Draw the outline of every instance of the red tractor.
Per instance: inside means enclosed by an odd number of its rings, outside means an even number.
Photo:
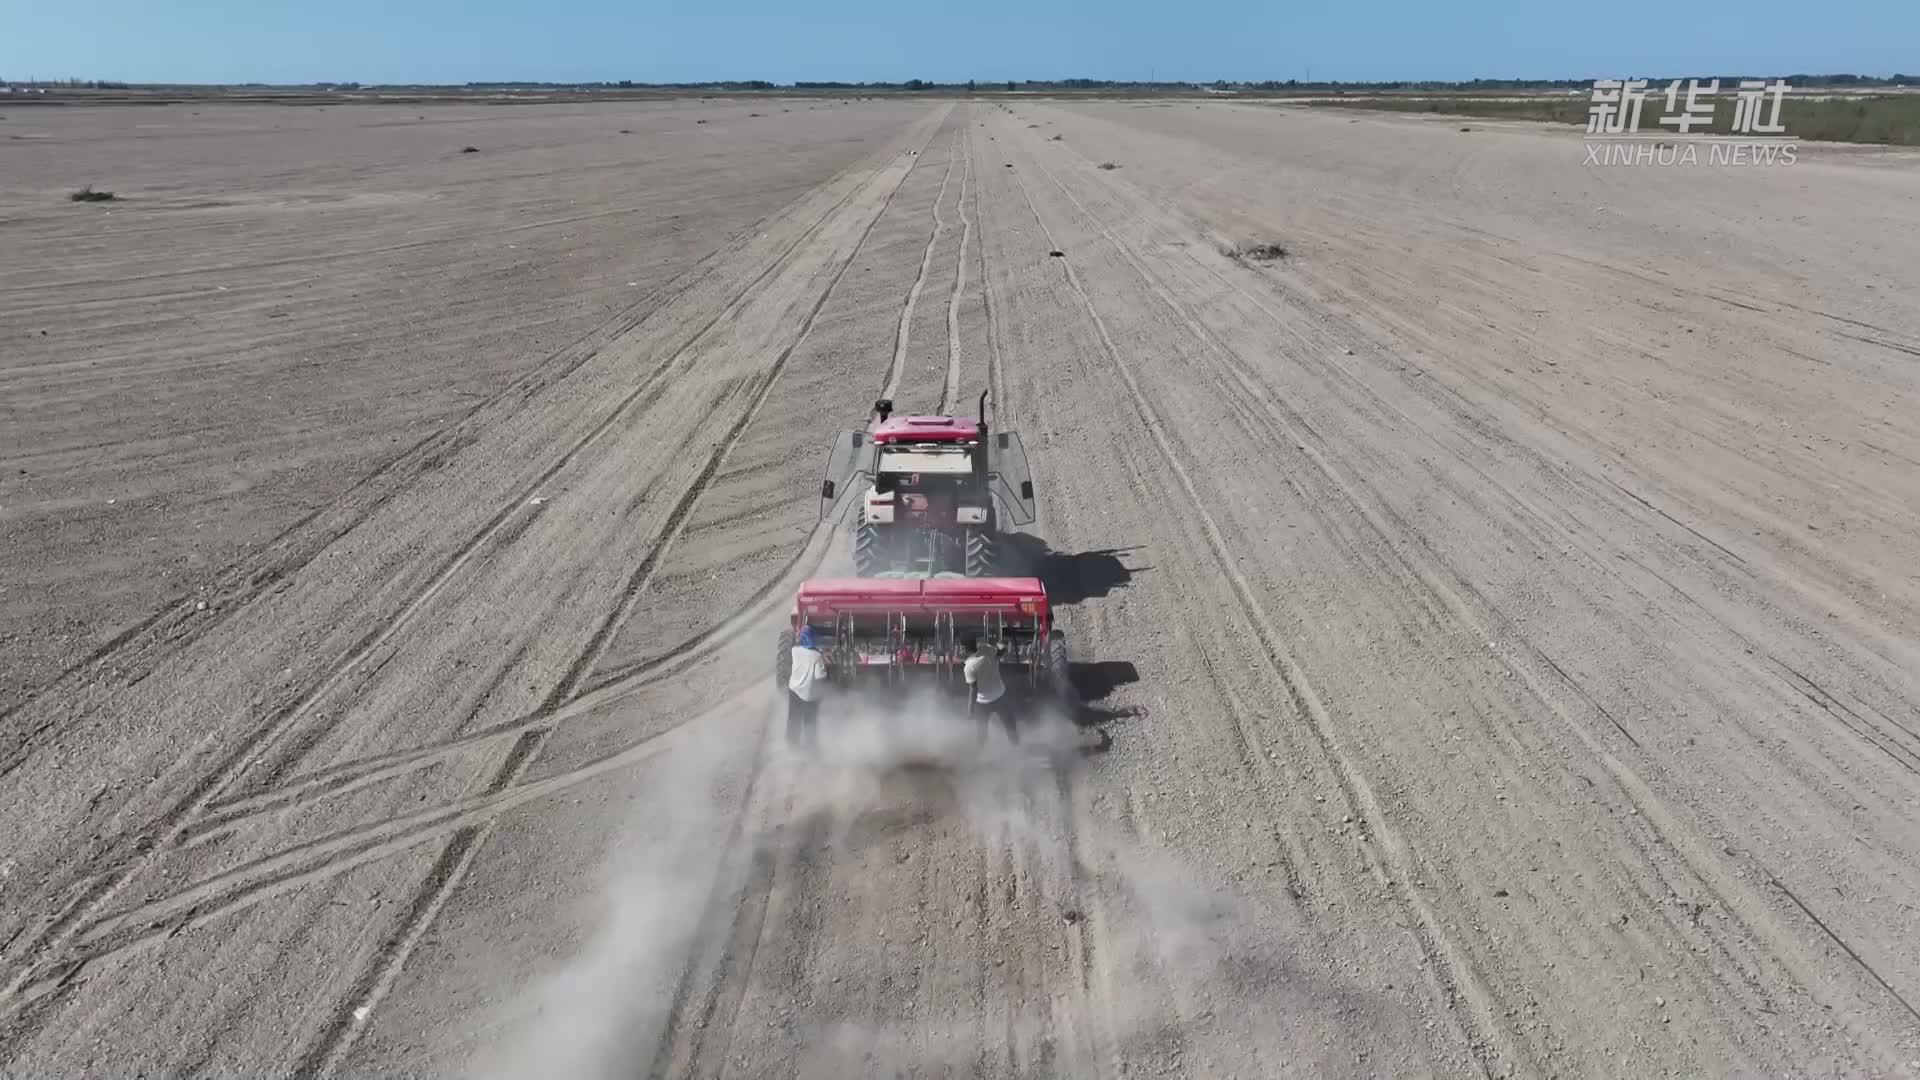
[[[947,416],[893,416],[890,398],[875,402],[876,423],[871,431],[844,431],[835,442],[821,492],[823,518],[836,513],[856,490],[861,495],[860,515],[852,536],[852,562],[858,576],[938,576],[991,577],[999,572],[1002,526],[1030,524],[1034,519],[1033,486],[1020,439],[1011,432],[990,432],[986,416],[987,393],[981,393],[978,420]]]

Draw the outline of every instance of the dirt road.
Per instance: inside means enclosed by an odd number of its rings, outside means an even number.
[[[1216,103],[718,102],[507,109],[10,110],[0,171],[0,235],[30,257],[0,268],[8,691],[0,747],[9,834],[0,844],[0,1061],[8,1074],[1553,1076],[1920,1075],[1920,386],[1920,159],[1806,147],[1790,169],[1590,169],[1567,132]],[[843,565],[844,534],[815,518],[824,447],[889,391],[906,411],[962,409],[985,387],[1032,455],[1042,514],[1026,546],[1075,640],[1081,713],[1042,721],[1021,745],[958,743],[917,706],[835,731],[824,766],[798,767],[781,748],[767,653],[795,582]],[[124,204],[66,204],[80,182],[123,188]]]

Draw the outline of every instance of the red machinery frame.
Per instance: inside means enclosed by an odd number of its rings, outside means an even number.
[[[802,582],[791,615],[793,631],[811,628],[836,682],[871,681],[898,682],[916,673],[931,673],[941,682],[956,677],[964,657],[959,643],[971,633],[999,653],[1002,669],[1025,670],[1035,686],[1047,678],[1046,652],[1053,633],[1052,614],[1043,584],[1036,578],[822,578]]]

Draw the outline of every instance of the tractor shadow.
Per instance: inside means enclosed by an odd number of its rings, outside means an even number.
[[[1070,677],[1080,701],[1085,704],[1094,704],[1103,700],[1115,690],[1139,682],[1139,674],[1135,665],[1129,661],[1107,660],[1109,661],[1075,662],[1069,664]]]
[[[1039,578],[1045,586],[1050,604],[1055,610],[1108,596],[1128,586],[1135,575],[1153,568],[1145,565],[1130,565],[1127,557],[1140,550],[1133,547],[1100,549],[1072,553],[1055,550],[1041,537],[1016,532],[1002,538],[1001,573]],[[1102,702],[1116,689],[1139,681],[1139,673],[1131,662],[1123,661],[1071,662],[1070,675],[1074,690],[1070,719],[1087,740],[1083,753],[1100,754],[1111,748],[1112,736],[1107,728],[1116,720],[1142,718],[1148,714],[1143,706],[1109,706]]]
[[[1070,662],[1069,669],[1075,701],[1070,717],[1073,724],[1091,739],[1082,750],[1087,754],[1104,753],[1112,747],[1112,734],[1109,728],[1117,720],[1145,718],[1149,711],[1143,706],[1112,706],[1102,703],[1114,690],[1140,681],[1138,670],[1131,661]]]
[[[1138,548],[1113,548],[1071,553],[1054,550],[1042,538],[1022,533],[1005,534],[1002,542],[1001,570],[1008,575],[1039,577],[1045,585],[1051,605],[1057,608],[1105,597],[1129,584],[1134,575],[1152,567],[1127,565],[1123,558]]]

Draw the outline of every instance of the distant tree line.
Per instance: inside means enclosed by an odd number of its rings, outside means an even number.
[[[1885,78],[1847,74],[1814,75],[1800,74],[1786,76],[1785,80],[1790,86],[1883,87],[1920,84],[1920,76],[1897,73]]]
[[[1425,92],[1503,92],[1586,89],[1593,79],[1511,79],[1351,81],[1294,79],[1250,81],[1217,80],[1209,82],[1064,78],[1045,80],[1012,80],[987,85],[1010,92],[1089,91],[1175,92],[1202,90],[1260,93]],[[728,80],[697,82],[650,82],[634,80],[583,82],[553,82],[528,80],[468,81],[462,88],[477,91],[539,90],[548,91],[640,90],[751,92],[784,90],[873,93],[882,92],[976,92],[977,81],[944,83],[916,78],[902,81],[796,81],[786,85],[766,80]],[[1849,73],[1827,74],[1797,73],[1783,77],[1789,86],[1867,89],[1920,84],[1920,75],[1897,73],[1883,78]],[[334,91],[447,89],[449,84],[364,84],[353,80],[296,84],[243,83],[222,85],[239,89],[310,88]],[[0,79],[0,86],[58,89],[128,90],[137,88],[186,86],[191,84],[131,84],[123,80],[70,79],[11,81]],[[1717,77],[1724,88],[1757,75],[1682,76],[1704,80]],[[1634,73],[1603,73],[1600,77],[1641,77]],[[1650,84],[1666,84],[1671,78],[1649,78]],[[1770,81],[1781,76],[1763,76]]]
[[[123,90],[131,88],[129,83],[122,81],[72,78],[62,79],[45,79],[11,80],[0,78],[0,86],[31,88],[66,89],[112,89]]]
[[[1277,92],[1408,91],[1459,92],[1482,92],[1560,90],[1582,90],[1590,88],[1594,80],[1586,79],[1478,79],[1459,81],[1432,80],[1428,81],[1404,80],[1356,82],[1287,80],[1281,81],[1238,82],[1220,81],[1204,84],[1208,89]],[[1717,78],[1723,87],[1731,87],[1746,79],[1783,80],[1793,87],[1841,87],[1866,88],[1920,85],[1920,76],[1896,73],[1885,78],[1852,74],[1804,74],[1759,76],[1751,74],[1678,76],[1682,82],[1695,78],[1704,83]],[[1650,84],[1664,84],[1674,81],[1674,76],[1651,77],[1635,73],[1605,73],[1595,78],[1647,78]],[[1086,80],[1066,80],[1059,85],[1064,86]]]
[[[520,89],[563,90],[625,89],[660,89],[750,91],[779,89],[778,84],[765,80],[729,80],[694,83],[653,83],[631,80],[587,82],[491,81],[471,81],[464,84],[465,88],[479,90]],[[378,88],[389,88],[396,84],[381,84]],[[432,84],[418,84],[425,87]]]

